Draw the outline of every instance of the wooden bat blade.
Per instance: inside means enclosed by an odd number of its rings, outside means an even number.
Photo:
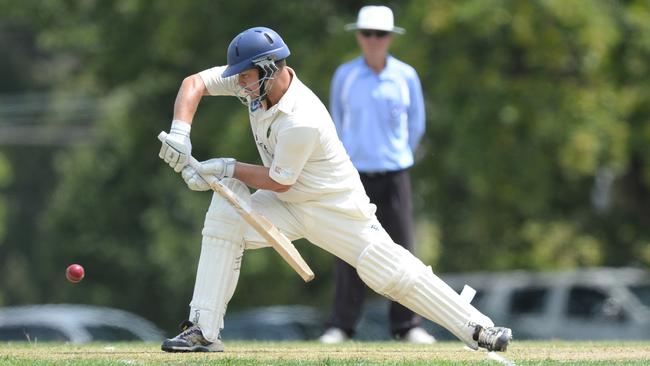
[[[241,200],[227,187],[217,180],[216,182],[210,183],[211,189],[229,202],[236,212],[264,238],[269,242],[274,249],[301,277],[306,282],[311,281],[315,276],[313,272],[290,240],[283,234],[266,218],[260,214],[254,212],[245,202]],[[198,171],[199,162],[193,157],[189,157],[189,164]],[[166,137],[166,132],[162,131],[158,136],[159,141],[164,141]],[[207,183],[208,180],[201,176]]]
[[[273,245],[275,249],[292,268],[302,277],[305,282],[311,281],[315,276],[312,270],[304,260],[292,242],[283,234],[265,217],[255,212],[251,212],[252,219],[262,225],[264,232],[271,237],[266,239]]]
[[[283,234],[265,217],[255,212],[242,201],[228,188],[219,182],[214,182],[214,184],[210,184],[211,188],[227,200],[232,205],[242,218],[258,232],[263,238],[267,240],[280,256],[302,277],[305,282],[311,281],[315,276],[313,272],[297,250],[291,241]]]

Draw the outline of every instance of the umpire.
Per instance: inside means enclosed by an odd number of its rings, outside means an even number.
[[[330,109],[338,134],[361,177],[362,182],[370,199],[377,207],[377,218],[394,241],[409,250],[413,251],[412,211],[410,179],[408,169],[414,164],[414,154],[425,129],[425,112],[420,81],[414,68],[390,55],[388,51],[394,34],[403,34],[405,29],[394,26],[392,10],[384,6],[365,6],[359,10],[357,22],[346,26],[345,30],[354,30],[363,55],[338,67],[332,80],[330,94]],[[326,326],[326,330],[319,340],[324,343],[337,343],[352,338],[361,313],[364,300],[365,286],[352,266],[337,258],[334,270],[335,293],[333,309]],[[434,338],[419,326],[421,318],[398,303],[392,301],[389,314],[391,335],[395,338],[409,342],[426,344],[434,342]]]

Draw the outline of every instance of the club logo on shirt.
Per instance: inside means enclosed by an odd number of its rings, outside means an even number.
[[[249,109],[251,113],[256,111],[256,110],[260,108],[261,104],[261,101],[259,100],[252,100],[249,105]]]
[[[271,152],[267,145],[260,141],[257,142],[257,144],[267,153],[268,157],[269,155],[272,159],[274,156],[273,152],[272,154]]]
[[[254,133],[255,140],[260,149],[263,150],[272,160],[274,157],[274,155],[271,150],[267,144],[271,133],[271,125],[269,125],[266,130],[266,139],[262,139],[261,134],[259,136],[257,132]]]
[[[292,178],[294,174],[293,175],[293,171],[286,169],[281,168],[277,166],[276,165],[273,169],[275,173],[279,175],[281,178],[286,179]]]

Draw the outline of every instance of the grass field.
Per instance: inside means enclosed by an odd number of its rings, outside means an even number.
[[[215,354],[170,354],[162,352],[157,344],[125,343],[77,345],[46,343],[0,343],[0,365],[204,365],[208,364],[217,365],[444,365],[499,365],[503,363],[488,358],[486,352],[474,352],[464,349],[459,342],[440,342],[431,346],[420,346],[391,342],[361,343],[353,342],[340,345],[323,345],[313,342],[226,342],[226,352]],[[508,352],[502,354],[517,365],[650,365],[650,342],[532,342],[520,341],[512,344]]]

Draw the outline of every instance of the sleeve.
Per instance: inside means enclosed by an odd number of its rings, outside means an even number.
[[[227,66],[218,66],[199,72],[199,75],[203,81],[210,95],[216,96],[218,95],[233,96],[237,95],[239,88],[237,84],[237,75],[225,78],[220,77]]]
[[[409,146],[413,154],[414,154],[425,131],[426,120],[425,113],[425,108],[423,94],[420,80],[414,68],[412,74],[408,79],[409,92],[411,96],[411,102],[408,111],[408,122]]]
[[[308,159],[311,155],[316,145],[318,137],[318,132],[317,128],[311,127],[293,127],[283,131],[279,131],[278,134],[274,158],[270,168],[269,176],[275,181],[281,184],[287,185],[291,185],[295,183]]]
[[[342,133],[343,110],[342,106],[341,95],[342,84],[343,76],[342,78],[343,71],[340,66],[336,71],[332,79],[330,87],[330,113],[336,129],[337,133],[341,139]]]

